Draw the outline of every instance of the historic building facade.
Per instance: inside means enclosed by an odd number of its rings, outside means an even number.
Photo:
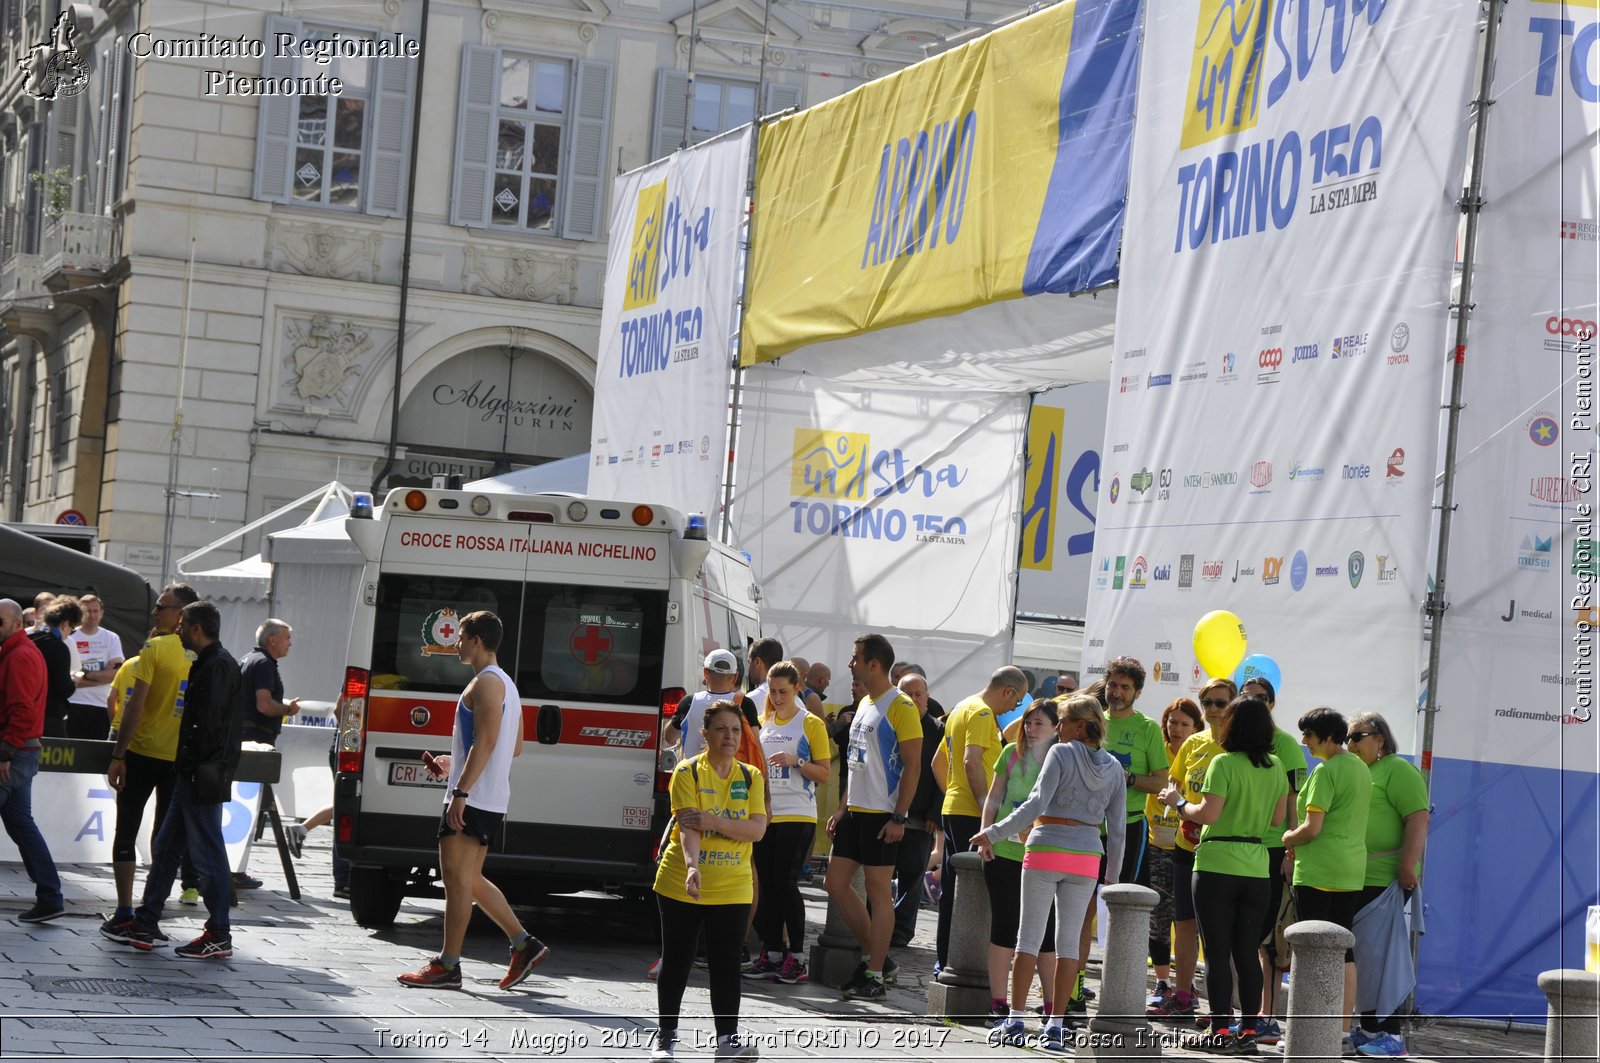
[[[816,103],[980,30],[1004,5],[920,0],[921,14],[846,1],[762,5],[754,0],[434,0],[388,0],[328,6],[313,2],[0,0],[0,520],[53,522],[69,510],[98,526],[105,556],[159,579],[164,544],[174,559],[334,478],[359,488],[427,482],[436,473],[472,477],[587,450],[612,176],[769,111]],[[177,513],[167,532],[169,484]]]

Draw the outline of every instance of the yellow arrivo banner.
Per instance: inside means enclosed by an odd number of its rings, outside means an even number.
[[[744,365],[771,360],[804,345],[955,312],[1055,287],[1045,275],[1052,253],[1041,217],[1053,215],[1051,230],[1074,228],[1079,212],[1055,203],[1050,191],[1064,140],[1068,62],[1077,10],[1113,8],[1102,0],[1065,2],[954,50],[763,128],[758,139],[755,231],[741,344]]]

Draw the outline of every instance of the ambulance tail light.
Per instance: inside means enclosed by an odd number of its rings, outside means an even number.
[[[664,728],[664,721],[675,712],[677,705],[687,694],[687,689],[679,687],[671,687],[661,689],[657,735],[661,734]],[[667,793],[670,789],[670,770],[659,770],[662,764],[662,760],[658,752],[658,769],[655,779],[655,793]]]
[[[361,774],[367,724],[366,715],[371,676],[368,670],[349,666],[346,670],[344,685],[336,710],[339,731],[338,770],[341,774]]]

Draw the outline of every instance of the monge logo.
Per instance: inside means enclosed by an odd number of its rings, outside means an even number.
[[[666,181],[640,188],[628,263],[623,309],[630,310],[653,304],[659,294],[664,220],[668,186]]]
[[[866,433],[840,432],[797,427],[794,431],[791,473],[791,495],[801,497],[865,500],[870,458],[870,435]]]

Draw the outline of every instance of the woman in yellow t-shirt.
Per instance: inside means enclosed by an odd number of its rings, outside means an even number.
[[[718,700],[706,709],[702,721],[705,751],[675,767],[670,790],[674,820],[654,883],[661,915],[662,962],[657,983],[659,1027],[652,1063],[674,1061],[681,1002],[703,930],[717,1038],[717,1059],[756,1059],[756,1045],[739,1043],[737,1031],[741,986],[741,949],[748,925],[753,893],[752,849],[765,833],[768,820],[762,771],[737,759],[744,722],[739,708],[732,700]]]
[[[1150,887],[1157,892],[1158,902],[1152,914],[1149,938],[1149,956],[1158,979],[1150,1018],[1165,1017],[1163,1006],[1177,996],[1171,982],[1173,900],[1175,889],[1175,868],[1173,859],[1180,822],[1178,814],[1159,802],[1154,794],[1148,794],[1145,803],[1148,843],[1147,860]],[[1203,728],[1204,720],[1199,705],[1187,698],[1177,698],[1166,707],[1161,717],[1160,726],[1170,765],[1174,763],[1186,739]],[[1180,983],[1187,992],[1188,983]]]

